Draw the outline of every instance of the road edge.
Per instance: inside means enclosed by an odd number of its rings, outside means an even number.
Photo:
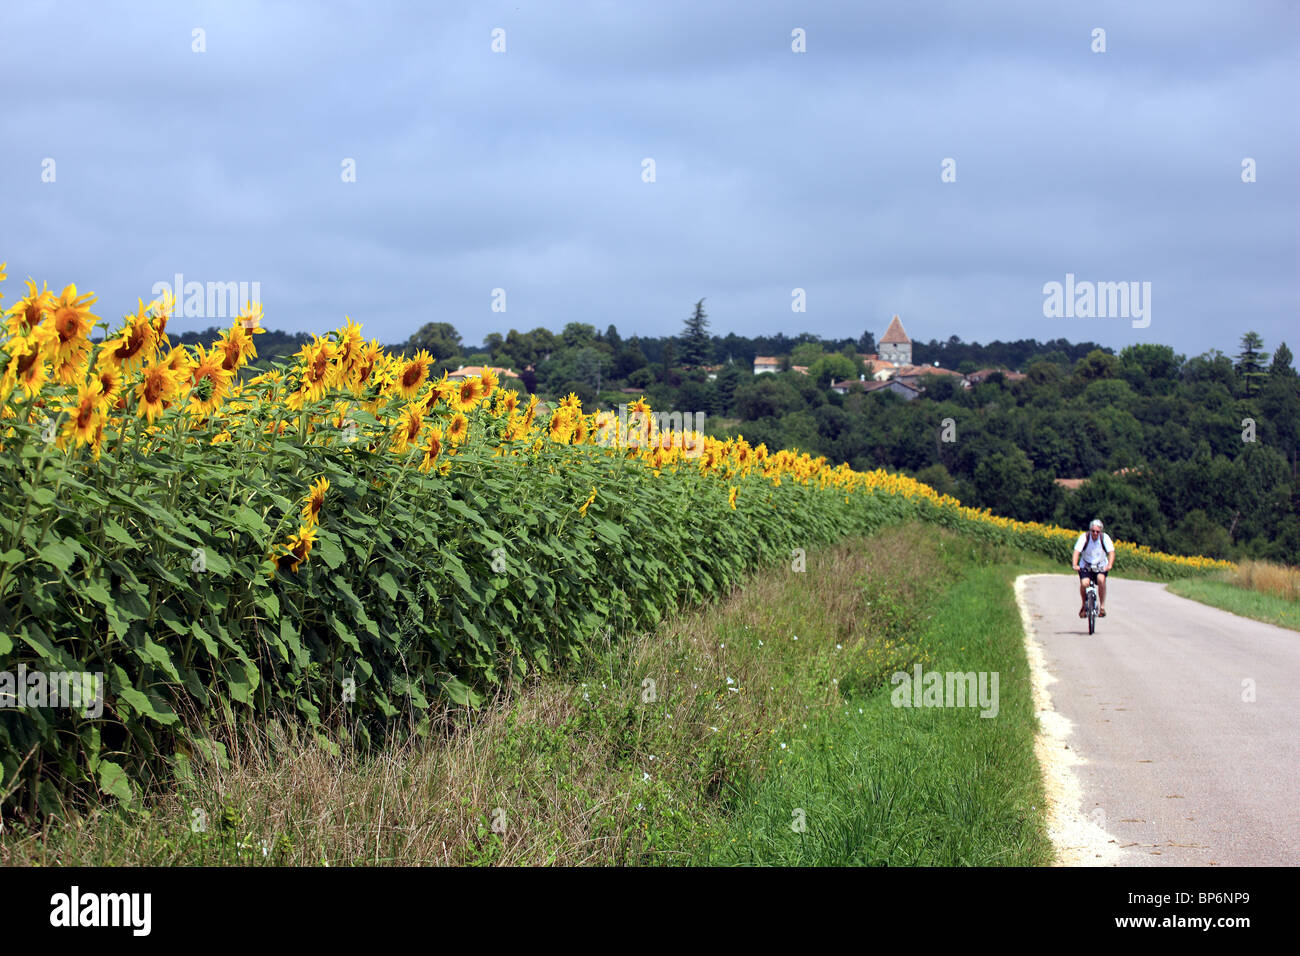
[[[1042,776],[1047,833],[1055,852],[1054,866],[1112,866],[1118,864],[1120,856],[1118,841],[1093,819],[1084,813],[1082,787],[1074,768],[1087,762],[1067,743],[1073,731],[1073,722],[1054,710],[1049,687],[1058,680],[1048,669],[1042,645],[1036,639],[1033,618],[1025,593],[1025,582],[1032,577],[1066,577],[1052,574],[1023,574],[1016,578],[1014,584],[1015,599],[1021,615],[1025,650],[1029,665],[1033,705],[1038,722],[1034,748]]]

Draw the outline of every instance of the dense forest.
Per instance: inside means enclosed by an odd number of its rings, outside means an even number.
[[[909,401],[887,391],[836,393],[829,384],[865,373],[861,355],[877,351],[873,334],[830,341],[812,335],[755,337],[711,335],[701,301],[678,336],[623,338],[612,324],[603,332],[588,324],[570,323],[559,334],[543,328],[489,335],[479,346],[466,346],[449,323],[428,323],[394,350],[428,349],[441,371],[468,365],[496,365],[516,370],[521,378],[504,382],[552,398],[575,392],[587,407],[613,408],[643,393],[657,410],[707,414],[706,430],[718,436],[743,434],[751,443],[804,450],[859,469],[882,467],[906,472],[963,501],[1007,516],[1080,528],[1098,515],[1116,537],[1173,552],[1232,558],[1257,557],[1300,564],[1300,482],[1296,481],[1300,388],[1291,352],[1282,342],[1270,356],[1256,333],[1246,332],[1235,357],[1216,351],[1188,358],[1166,345],[1142,344],[1115,353],[1094,343],[1026,340],[980,344],[957,339],[913,343],[913,361],[966,373],[989,367],[1025,373],[1014,382],[997,373],[968,388],[958,376],[925,376],[921,396]],[[258,337],[259,359],[289,356],[309,337],[270,332]],[[777,356],[784,371],[754,375],[754,355]],[[189,333],[199,342],[215,337],[213,333]]]

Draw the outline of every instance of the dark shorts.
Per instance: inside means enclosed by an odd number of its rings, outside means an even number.
[[[1091,571],[1080,568],[1078,572],[1080,580],[1082,581],[1086,578],[1092,577],[1095,578],[1104,578],[1107,573],[1108,572],[1100,570],[1096,571]]]

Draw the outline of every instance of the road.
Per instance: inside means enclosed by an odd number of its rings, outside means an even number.
[[[1062,852],[1064,862],[1148,866],[1173,865],[1300,865],[1300,632],[1246,619],[1170,594],[1162,584],[1118,579],[1111,582],[1106,617],[1099,619],[1095,636],[1078,617],[1079,600],[1076,576],[1027,575],[1017,584],[1032,631],[1030,657],[1047,669],[1050,704],[1042,726],[1052,728],[1039,750],[1049,782],[1055,772],[1064,772],[1073,821],[1091,825],[1096,847],[1075,831],[1071,854]],[[1071,841],[1058,830],[1054,837],[1059,847]]]

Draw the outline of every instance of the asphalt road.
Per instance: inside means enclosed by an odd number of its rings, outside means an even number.
[[[1083,762],[1074,767],[1082,797],[1081,811],[1117,841],[1117,865],[1300,865],[1300,632],[1246,619],[1170,594],[1162,584],[1118,579],[1110,582],[1106,618],[1099,618],[1095,636],[1077,615],[1080,604],[1076,576],[1032,575],[1024,580],[1024,593],[1048,672],[1056,679],[1049,691],[1053,709],[1071,723],[1067,744]]]

